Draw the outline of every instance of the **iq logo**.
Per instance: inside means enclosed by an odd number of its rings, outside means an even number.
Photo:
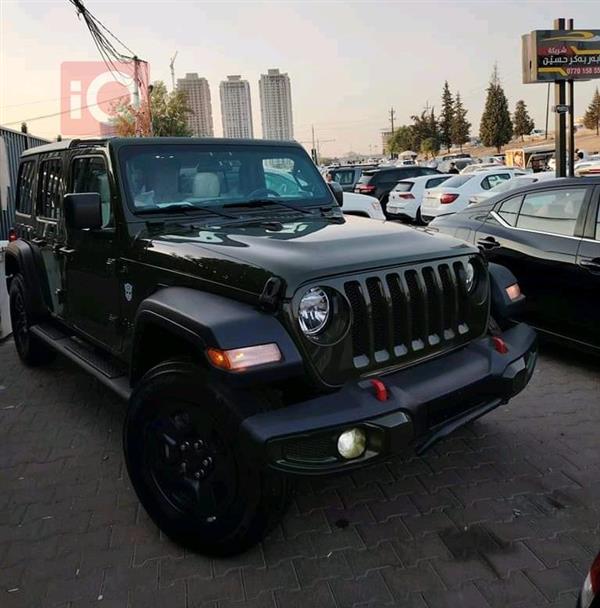
[[[119,62],[110,65],[110,69],[104,62],[63,62],[61,66],[61,135],[72,137],[110,135],[113,129],[110,121],[117,105],[132,103],[135,88],[134,67],[133,62]],[[144,103],[144,96],[149,80],[148,64],[139,62],[137,71],[140,96],[140,103]]]

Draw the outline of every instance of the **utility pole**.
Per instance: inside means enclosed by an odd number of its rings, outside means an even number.
[[[556,149],[555,153],[556,163],[556,177],[566,177],[566,117],[564,113],[557,111],[557,106],[564,106],[566,103],[566,84],[564,80],[559,80],[554,83],[555,101],[555,137]],[[554,20],[554,30],[565,30],[565,18],[559,18]]]
[[[547,93],[546,113],[545,128],[545,135],[544,139],[547,140],[548,138],[548,128],[549,114],[550,92],[551,84],[552,83],[548,82]]]
[[[574,177],[575,138],[574,119],[574,81],[570,78],[567,82],[568,92],[569,118],[567,154],[567,172],[570,177]],[[574,22],[572,18],[567,20],[567,30],[574,30]]]
[[[315,136],[314,125],[311,125],[312,135],[312,140],[311,155],[316,166],[317,164],[318,166],[318,155],[317,148],[315,144]]]
[[[172,83],[172,90],[175,90],[175,76],[174,65],[176,57],[177,57],[178,51],[176,51],[174,55],[170,60],[170,65],[169,63],[170,68]]]
[[[141,128],[139,112],[140,106],[139,77],[139,60],[137,56],[133,56],[134,68],[132,104],[134,109],[134,128],[136,137],[141,137]]]
[[[391,131],[392,136],[394,133],[394,123],[395,111],[393,107],[390,110],[390,115]]]

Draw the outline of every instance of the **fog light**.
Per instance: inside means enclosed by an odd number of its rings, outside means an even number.
[[[339,454],[345,459],[352,459],[357,458],[363,455],[366,449],[366,435],[360,428],[354,428],[342,433],[338,438],[337,447]]]

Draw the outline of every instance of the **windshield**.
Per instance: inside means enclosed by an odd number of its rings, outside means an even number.
[[[456,175],[450,178],[442,183],[439,187],[442,188],[458,188],[463,185],[473,177],[473,175]]]
[[[121,170],[130,207],[137,213],[166,212],[187,209],[217,208],[224,205],[233,206],[237,203],[244,206],[256,201],[257,206],[266,200],[285,201],[297,206],[330,205],[334,203],[333,196],[307,154],[301,149],[287,145],[278,146],[219,144],[158,144],[127,146],[120,151]]]

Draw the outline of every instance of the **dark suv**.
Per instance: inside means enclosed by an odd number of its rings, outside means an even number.
[[[134,487],[146,511],[165,533],[182,544],[213,554],[235,553],[260,540],[285,510],[293,476],[340,473],[383,460],[411,445],[421,454],[457,428],[505,403],[528,384],[536,359],[535,335],[529,327],[508,322],[520,301],[512,275],[501,267],[488,266],[476,247],[446,236],[435,236],[396,224],[342,216],[340,186],[329,188],[300,144],[257,140],[170,138],[131,139],[62,142],[28,150],[23,155],[18,177],[16,238],[7,249],[7,266],[14,340],[21,360],[31,366],[48,362],[57,351],[72,360],[128,402],[123,435],[126,464]],[[288,176],[280,182],[267,179],[272,172]],[[290,193],[289,179],[298,185]]]
[[[343,191],[352,192],[359,180],[364,170],[374,169],[375,165],[340,165],[342,166],[329,167],[327,172],[332,175],[334,181],[338,183],[342,186]]]
[[[364,171],[354,189],[354,192],[368,195],[376,197],[380,202],[385,213],[390,191],[395,187],[397,183],[405,179],[427,175],[440,174],[438,170],[432,168],[414,165],[416,166],[392,167],[386,167]]]

